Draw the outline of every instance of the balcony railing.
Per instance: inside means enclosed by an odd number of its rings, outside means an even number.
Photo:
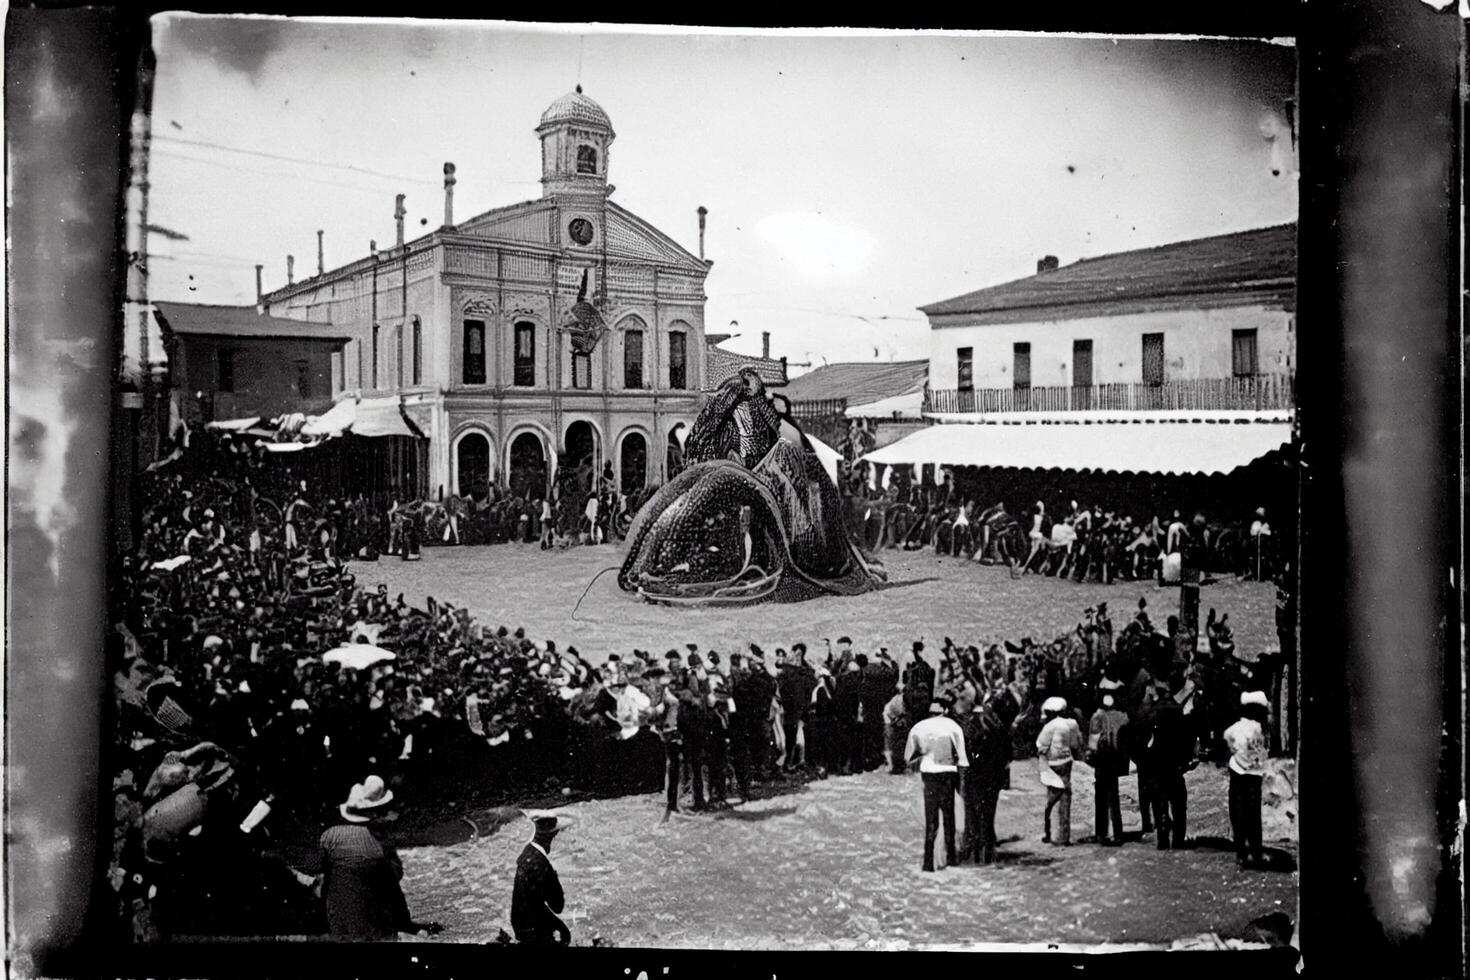
[[[1066,386],[961,390],[953,389],[925,389],[924,413],[960,413],[1183,410],[1282,410],[1294,407],[1292,377],[1287,374],[1272,374],[1215,379],[1172,380],[1156,385],[1137,383],[1120,383],[1078,387]]]

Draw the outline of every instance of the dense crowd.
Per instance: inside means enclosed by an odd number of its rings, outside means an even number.
[[[1178,509],[1163,513],[1094,501],[1066,500],[1059,515],[1043,501],[1035,501],[1020,515],[998,499],[988,506],[958,490],[952,477],[939,487],[912,486],[904,476],[879,493],[870,488],[860,467],[850,472],[847,484],[854,505],[850,516],[854,532],[872,549],[919,550],[929,548],[940,554],[1011,566],[1020,572],[1108,584],[1114,581],[1176,580],[1180,565],[1189,562],[1202,569],[1231,572],[1247,579],[1271,580],[1283,569],[1265,507],[1256,507],[1250,517],[1223,523],[1209,521],[1202,512]]]
[[[1107,684],[1124,685],[1131,700],[1162,684],[1188,708],[1189,752],[1217,750],[1238,689],[1263,687],[1267,660],[1251,666],[1234,658],[1227,617],[1209,617],[1207,656],[1195,657],[1195,638],[1172,621],[1159,633],[1143,608],[1115,638],[1106,606],[1088,610],[1083,623],[1049,641],[965,646],[946,639],[932,666],[919,642],[909,652],[863,651],[843,637],[814,657],[802,641],[778,649],[634,651],[594,664],[575,650],[476,622],[462,609],[429,599],[422,608],[356,583],[341,557],[361,541],[391,543],[392,529],[354,502],[318,505],[299,481],[285,509],[296,518],[312,509],[323,522],[263,520],[257,499],[269,476],[222,442],[145,476],[142,530],[112,576],[115,631],[109,651],[117,704],[110,759],[117,818],[111,869],[121,928],[140,940],[194,934],[319,934],[334,930],[321,898],[329,852],[293,852],[290,840],[345,817],[376,785],[379,800],[400,796],[425,809],[548,791],[666,792],[666,810],[718,808],[759,793],[769,781],[908,767],[903,740],[939,696],[962,718],[1006,691],[1022,692],[1005,735],[1010,757],[1031,756],[1047,698],[1063,698],[1078,721],[1088,720]],[[239,468],[220,466],[220,453],[233,453]]]

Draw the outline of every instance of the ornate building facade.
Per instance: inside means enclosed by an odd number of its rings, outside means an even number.
[[[453,165],[445,164],[445,225],[418,240],[404,242],[402,206],[398,210],[398,243],[356,261],[262,296],[261,303],[272,316],[336,324],[353,338],[333,361],[333,384],[336,395],[400,408],[430,439],[419,484],[446,493],[482,493],[491,482],[519,493],[542,493],[562,464],[600,473],[609,465],[624,493],[663,482],[670,447],[694,421],[705,380],[704,285],[710,264],[610,199],[609,149],[615,135],[608,115],[578,88],[550,104],[536,130],[542,144],[542,198],[495,209],[457,224],[452,221]]]

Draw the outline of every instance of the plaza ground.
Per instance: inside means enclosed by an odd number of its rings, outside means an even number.
[[[1092,832],[1092,771],[1080,763],[1074,771],[1073,846],[1054,846],[1040,841],[1045,794],[1031,761],[1012,764],[1012,789],[1003,793],[996,823],[1002,843],[999,863],[985,867],[963,865],[927,874],[920,871],[923,819],[919,777],[878,772],[816,781],[713,815],[679,815],[662,824],[662,798],[656,794],[571,804],[576,823],[557,840],[551,853],[567,895],[566,917],[578,946],[599,937],[617,946],[754,949],[963,949],[991,943],[1166,944],[1207,935],[1238,939],[1253,918],[1278,910],[1296,920],[1295,843],[1266,839],[1272,870],[1238,871],[1229,843],[1225,773],[1204,765],[1188,776],[1190,850],[1158,851],[1151,835],[1140,842],[1134,777],[1122,781],[1126,845],[1111,849],[1078,842]],[[507,810],[469,815],[482,835],[455,845],[404,849],[405,893],[415,917],[443,923],[442,942],[491,942],[506,928],[516,857],[530,835],[530,824]]]
[[[768,652],[804,640],[814,656],[825,654],[823,639],[850,635],[860,653],[886,647],[902,661],[915,639],[923,638],[932,657],[947,637],[978,646],[1029,636],[1039,641],[1075,627],[1089,605],[1107,601],[1117,633],[1134,616],[1141,596],[1157,628],[1178,609],[1179,589],[1146,582],[1083,585],[1036,576],[1013,578],[1007,569],[936,555],[931,551],[881,553],[890,578],[886,588],[869,594],[735,608],[678,608],[644,602],[618,589],[615,572],[623,557],[622,545],[589,546],[548,553],[533,545],[506,544],[456,548],[425,548],[421,562],[406,562],[393,558],[351,566],[361,585],[374,589],[379,583],[421,609],[428,596],[469,610],[488,627],[524,628],[531,639],[553,639],[561,650],[571,645],[595,664],[614,651],[624,655],[636,648],[659,653],[691,642],[726,653],[757,643]],[[1274,585],[1223,577],[1201,589],[1201,619],[1210,607],[1229,614],[1239,656],[1249,659],[1275,646]],[[588,587],[600,570],[610,570]]]
[[[578,945],[598,937],[619,946],[778,949],[877,949],[966,948],[990,943],[1165,944],[1203,935],[1239,937],[1252,919],[1274,910],[1296,915],[1295,843],[1268,822],[1267,841],[1274,871],[1238,871],[1229,845],[1225,773],[1207,764],[1189,774],[1191,850],[1161,853],[1140,831],[1134,779],[1123,780],[1125,826],[1133,840],[1122,848],[1048,846],[1040,841],[1044,795],[1032,762],[1017,761],[997,814],[1002,860],[994,866],[919,871],[923,817],[918,778],[875,773],[794,784],[720,814],[677,816],[665,823],[659,794],[569,803],[578,821],[552,851],[568,897],[567,917]],[[596,572],[622,560],[619,546],[585,547],[549,554],[529,545],[425,550],[422,562],[385,561],[354,565],[359,581],[422,606],[427,596],[468,609],[487,626],[525,627],[528,636],[574,646],[592,661],[639,647],[657,652],[689,642],[728,652],[756,641],[768,650],[802,639],[820,654],[822,637],[852,636],[861,651],[886,646],[901,657],[921,635],[935,651],[945,636],[977,645],[1025,636],[1048,638],[1077,624],[1085,607],[1106,600],[1120,630],[1144,596],[1156,624],[1177,609],[1178,590],[1145,583],[1086,585],[1035,577],[1013,579],[1007,571],[923,552],[884,554],[891,585],[874,594],[732,609],[672,608],[644,603],[619,591],[611,571],[592,586],[575,618],[571,611]],[[506,928],[516,858],[530,829],[514,808],[466,812],[461,833],[436,846],[404,847],[405,890],[415,917],[444,923],[443,942],[491,942]],[[1203,590],[1202,607],[1229,612],[1241,655],[1274,647],[1273,586],[1224,578]],[[1092,772],[1079,763],[1074,774],[1073,841],[1092,833]]]

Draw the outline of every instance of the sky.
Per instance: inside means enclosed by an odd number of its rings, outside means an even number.
[[[614,200],[696,252],[698,206],[708,208],[706,331],[738,334],[728,348],[757,354],[768,330],[773,354],[799,364],[927,358],[930,332],[918,306],[1032,274],[1043,254],[1062,261],[1291,221],[1298,211],[1295,174],[1281,165],[1285,103],[1294,94],[1295,52],[1289,45],[1247,41],[880,32],[761,32],[427,21],[347,21],[162,15],[153,22],[158,64],[152,114],[149,292],[154,299],[253,304],[256,263],[263,263],[266,289],[285,285],[287,253],[300,280],[316,273],[316,229],[324,230],[327,269],[367,255],[369,240],[392,244],[394,195],[405,193],[410,239],[442,223],[442,163],[456,163],[455,219],[540,196],[540,148],[534,129],[545,106],[578,84],[608,112],[616,133],[608,161]]]

